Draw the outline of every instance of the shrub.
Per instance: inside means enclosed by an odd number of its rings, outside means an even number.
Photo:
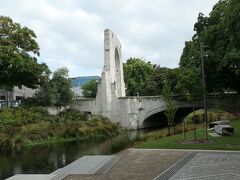
[[[40,107],[20,107],[16,108],[10,108],[0,109],[0,149],[10,149],[19,148],[24,145],[29,144],[54,143],[62,141],[68,141],[69,139],[77,141],[96,141],[108,139],[119,134],[120,130],[119,126],[111,122],[107,119],[100,116],[92,116],[91,120],[87,120],[88,117],[84,114],[73,110],[68,110],[59,114],[58,116],[53,116],[49,115],[47,111]]]
[[[119,152],[119,151],[124,149],[132,144],[132,142],[129,138],[127,134],[122,134],[118,136],[111,141],[111,152],[114,153]]]

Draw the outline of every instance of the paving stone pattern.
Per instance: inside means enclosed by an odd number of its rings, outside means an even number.
[[[200,152],[202,153],[198,153],[170,178],[168,179],[171,180],[240,180],[240,154],[238,153],[204,153]]]

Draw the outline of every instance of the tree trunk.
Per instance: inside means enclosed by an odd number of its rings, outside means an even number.
[[[193,122],[194,136],[194,141],[196,141],[196,125],[195,112],[195,108],[193,105]]]
[[[168,125],[168,133],[169,137],[171,134],[170,129],[170,125]]]
[[[186,137],[185,128],[185,121],[184,119],[182,123],[183,129],[183,135],[184,141],[186,141]]]

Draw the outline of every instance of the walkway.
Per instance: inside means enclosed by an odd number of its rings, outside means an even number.
[[[69,175],[63,180],[79,180],[77,179],[86,180],[122,180],[120,179],[127,180],[129,179],[134,180],[151,180],[158,176],[162,172],[174,164],[183,157],[190,153],[187,151],[176,151],[154,150],[132,149],[128,149],[118,154],[121,157],[109,171],[104,174],[94,175]]]
[[[240,180],[240,152],[218,151],[174,150],[170,150],[150,149],[128,149],[124,151],[117,154],[120,158],[107,172],[103,174],[87,175],[69,175],[63,179],[66,180],[79,180],[77,179],[86,180],[125,180],[129,179],[134,180],[153,180],[151,179],[160,180],[196,180],[194,179],[203,180],[223,180],[227,179],[236,180]]]

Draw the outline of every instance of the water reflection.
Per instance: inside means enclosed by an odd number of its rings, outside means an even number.
[[[32,148],[26,148],[20,151],[5,152],[1,152],[0,159],[0,179],[4,179],[11,176],[15,174],[44,174],[48,174],[54,171],[59,168],[63,167],[86,154],[90,154],[92,155],[110,153],[101,148],[100,144],[92,143],[64,143],[66,144],[61,144],[49,146],[40,146]]]
[[[59,144],[48,146],[39,146],[32,148],[26,148],[19,151],[14,151],[0,152],[0,179],[4,179],[11,176],[15,174],[48,174],[58,169],[63,167],[84,155],[92,155],[107,154],[111,154],[110,149],[105,146],[104,147],[104,143],[82,143],[77,142],[73,143],[69,143]],[[144,129],[142,130],[134,130],[126,132],[130,139],[134,139],[138,136],[142,136],[144,133],[155,130],[157,129]]]

